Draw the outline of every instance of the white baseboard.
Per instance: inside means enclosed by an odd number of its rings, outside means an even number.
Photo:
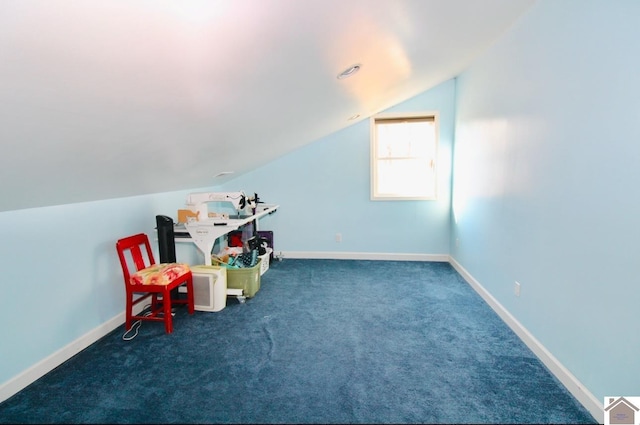
[[[335,252],[313,251],[279,251],[273,253],[276,258],[311,259],[328,259],[363,260],[377,260],[400,261],[418,261],[441,262],[449,262],[449,254],[425,254],[403,253],[381,253],[359,252]]]
[[[602,403],[556,358],[507,310],[465,269],[457,262],[454,258],[450,257],[449,262],[468,283],[516,334],[534,353],[568,390],[590,413],[600,424],[604,423],[604,408]]]

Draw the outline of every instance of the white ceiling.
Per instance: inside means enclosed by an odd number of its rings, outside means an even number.
[[[356,122],[347,119],[357,113],[363,119],[456,76],[505,31],[536,0],[3,0],[0,4],[0,175],[2,183],[1,211],[213,186]],[[360,73],[340,81],[335,75],[352,64],[362,64]],[[235,170],[235,175],[215,179],[216,173]]]

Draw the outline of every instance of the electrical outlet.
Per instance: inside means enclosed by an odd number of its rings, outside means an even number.
[[[336,242],[340,242],[342,241],[342,237],[341,233],[336,233],[336,234],[335,238]]]
[[[520,297],[521,291],[521,285],[520,283],[516,281],[514,287],[514,293],[516,297]]]

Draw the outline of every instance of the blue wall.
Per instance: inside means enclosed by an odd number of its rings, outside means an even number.
[[[395,253],[448,255],[449,249],[449,235],[451,164],[454,118],[455,80],[449,80],[422,94],[383,112],[440,111],[440,127],[438,183],[439,197],[438,201],[370,201],[370,193],[369,120],[364,120],[309,145],[225,184],[221,189],[230,191],[244,190],[250,193],[257,192],[265,202],[278,204],[282,207],[277,213],[260,221],[259,229],[274,231],[274,245],[276,250],[319,253],[328,252]],[[336,243],[335,234],[341,232],[342,242]]]
[[[637,191],[640,180],[640,43],[640,2],[633,0],[600,1],[568,0],[541,0],[486,54],[458,78],[452,229],[452,256],[520,321],[542,344],[600,400],[606,395],[640,395],[640,334],[637,330],[640,289],[637,269],[640,207]],[[514,296],[515,280],[521,283],[521,297]]]

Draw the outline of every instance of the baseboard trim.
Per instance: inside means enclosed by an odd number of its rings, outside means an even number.
[[[604,423],[604,408],[602,403],[556,358],[503,306],[463,267],[453,258],[453,257],[449,257],[449,262],[467,282],[517,335],[534,353],[579,402],[582,404],[599,423]]]
[[[275,257],[284,259],[288,258],[297,259],[334,259],[357,260],[376,260],[399,261],[417,261],[440,262],[449,262],[449,254],[425,254],[403,253],[382,253],[360,252],[337,252],[315,251],[288,251],[284,252],[280,251],[274,253]]]

